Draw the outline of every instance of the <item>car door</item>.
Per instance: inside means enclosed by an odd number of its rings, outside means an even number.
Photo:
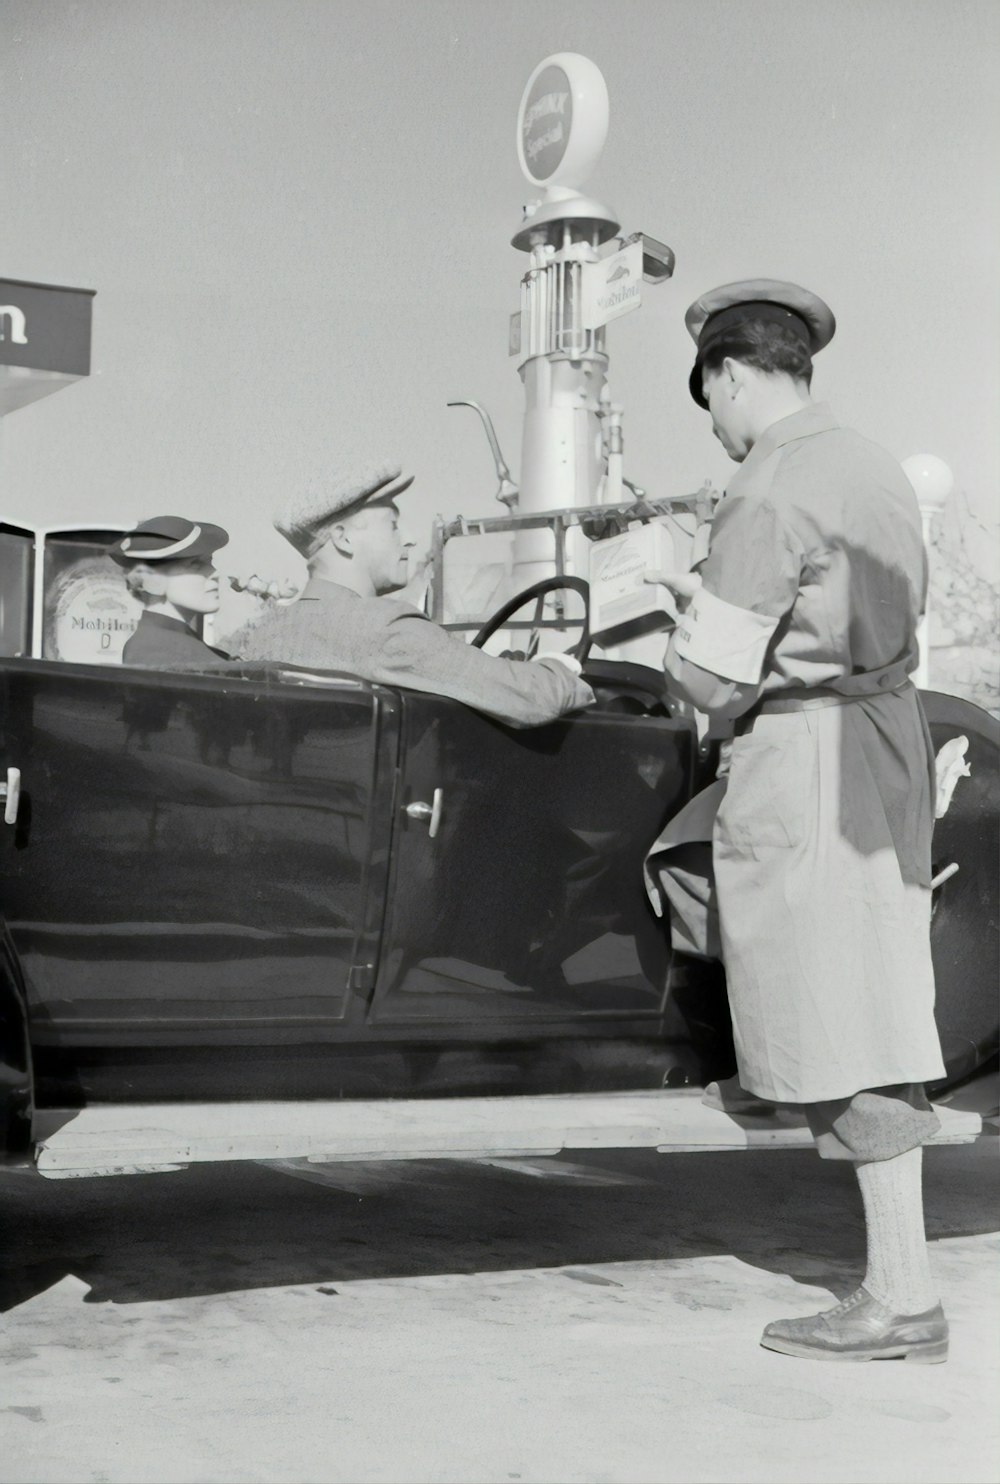
[[[381,1027],[415,1025],[497,1036],[517,1026],[548,1024],[554,1029],[604,1022],[617,1028],[661,1015],[669,961],[668,936],[648,905],[642,879],[642,857],[664,823],[690,796],[697,743],[692,723],[653,716],[588,711],[538,729],[511,730],[453,701],[406,692],[402,697],[402,744],[392,872],[372,1020]]]
[[[278,680],[276,667],[199,675],[14,660],[3,664],[0,762],[22,770],[22,795],[17,824],[4,830],[0,847],[0,905],[25,975],[35,1040],[57,1045],[198,1043],[212,1027],[242,1045],[333,1033],[367,1008],[382,911],[391,804],[376,781],[394,768],[397,739],[393,696],[346,677],[309,685]]]

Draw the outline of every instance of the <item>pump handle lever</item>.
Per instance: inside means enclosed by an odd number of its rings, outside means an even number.
[[[491,450],[499,483],[496,498],[510,507],[517,505],[519,492],[518,487],[511,479],[510,471],[503,458],[490,415],[480,404],[474,401],[461,399],[447,402],[448,407],[466,406],[475,410],[481,418]]]

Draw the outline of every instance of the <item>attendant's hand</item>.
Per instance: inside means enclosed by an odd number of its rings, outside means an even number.
[[[678,605],[683,612],[702,584],[701,576],[693,572],[682,573],[678,572],[666,573],[647,568],[643,575],[643,581],[649,584],[666,586],[679,601]]]

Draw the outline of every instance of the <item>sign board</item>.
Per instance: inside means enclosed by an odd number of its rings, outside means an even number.
[[[0,278],[0,416],[90,374],[93,290],[67,288]]]
[[[565,52],[551,55],[535,68],[524,90],[518,112],[517,147],[521,171],[532,185],[579,188],[592,172],[600,158],[607,135],[609,108],[606,81],[596,64],[580,54]]]
[[[641,237],[595,263],[584,264],[581,281],[581,325],[591,331],[640,306],[641,301],[641,287],[643,272],[643,247]]]
[[[138,625],[141,605],[128,591],[123,573],[92,539],[50,539],[46,541],[42,619],[42,657],[72,663],[120,663],[123,645]]]

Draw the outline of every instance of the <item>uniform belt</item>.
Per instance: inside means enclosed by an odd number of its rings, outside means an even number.
[[[764,699],[754,709],[753,714],[787,713],[847,704],[870,698],[869,696],[849,696],[841,694],[815,692],[810,694],[796,695],[778,695]]]
[[[749,712],[737,719],[734,731],[739,736],[750,730],[756,717],[762,714],[785,714],[808,710],[851,704],[900,691],[911,686],[909,680],[905,677],[893,687],[851,695],[829,689],[819,688],[799,691],[785,690],[763,699]]]
[[[784,695],[759,702],[749,711],[736,719],[734,725],[734,736],[739,737],[751,731],[757,718],[763,714],[782,714],[846,704],[860,698],[814,693],[809,695],[796,696]]]

